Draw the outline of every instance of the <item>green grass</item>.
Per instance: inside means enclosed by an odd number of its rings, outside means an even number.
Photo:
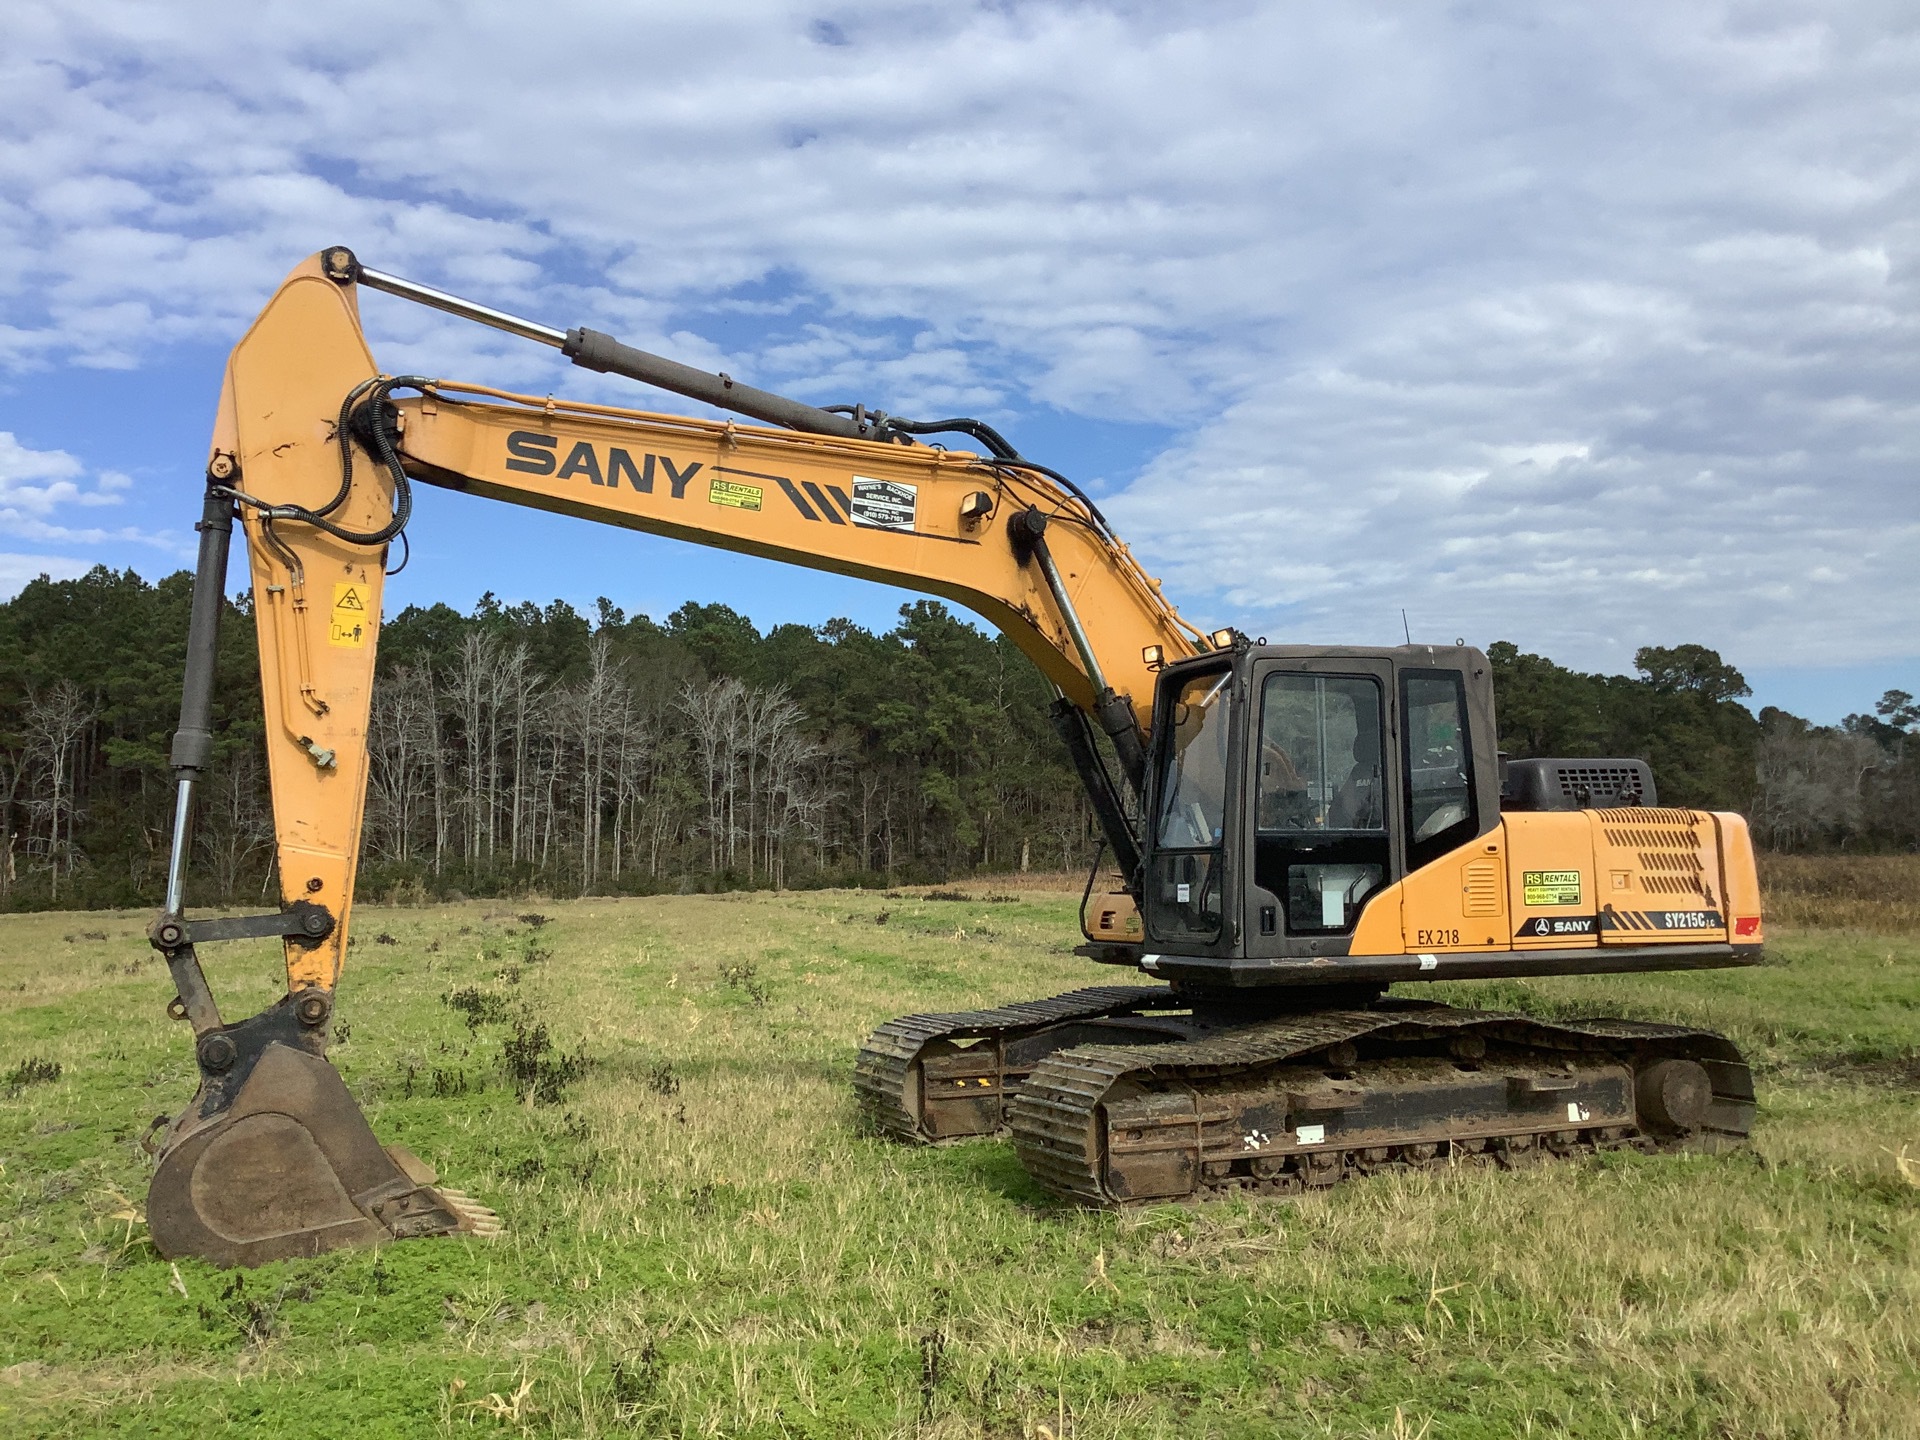
[[[171,990],[134,914],[0,918],[0,1083],[0,1273],[0,1434],[403,1436],[439,1434],[805,1436],[1882,1436],[1920,1431],[1920,1193],[1895,1162],[1920,1153],[1920,940],[1861,933],[1785,931],[1754,971],[1459,985],[1447,999],[1554,1014],[1619,1013],[1716,1027],[1750,1050],[1760,1074],[1761,1113],[1750,1152],[1708,1159],[1619,1155],[1507,1174],[1467,1171],[1373,1178],[1299,1201],[1091,1215],[1054,1205],[1028,1181],[1003,1141],[909,1150],[859,1135],[849,1092],[854,1048],[871,1025],[902,1011],[970,1007],[1121,978],[1070,957],[1075,897],[1029,892],[997,905],[831,892],[359,911],[335,1060],[383,1139],[403,1141],[504,1217],[502,1240],[415,1242],[233,1274],[155,1257],[139,1220],[149,1168],[137,1135],[191,1091],[188,1036],[161,1012]],[[442,998],[472,988],[482,1014],[532,1015],[593,1066],[558,1103],[528,1103],[505,1082],[500,1058],[511,1020],[476,1023]],[[208,947],[215,991],[235,1017],[280,993],[278,956],[265,945]]]

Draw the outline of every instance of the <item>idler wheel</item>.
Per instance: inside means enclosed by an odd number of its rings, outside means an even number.
[[[1712,1083],[1704,1067],[1691,1060],[1668,1058],[1655,1061],[1638,1072],[1635,1089],[1638,1112],[1647,1128],[1666,1134],[1681,1134],[1697,1128],[1705,1119],[1713,1099]]]

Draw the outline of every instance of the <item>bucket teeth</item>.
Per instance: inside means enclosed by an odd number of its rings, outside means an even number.
[[[459,1232],[472,1234],[480,1238],[494,1238],[504,1233],[504,1226],[496,1212],[462,1192],[444,1187],[438,1187],[436,1193],[445,1207],[459,1218]]]

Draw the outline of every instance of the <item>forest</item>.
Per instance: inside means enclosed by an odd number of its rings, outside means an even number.
[[[1098,835],[1046,713],[1050,688],[1014,646],[926,599],[903,606],[895,628],[879,635],[844,620],[760,629],[727,606],[686,603],[659,622],[600,601],[590,617],[564,603],[507,605],[487,594],[465,615],[445,604],[405,609],[382,626],[361,892],[394,899],[537,892],[560,895],[923,882],[992,871],[1073,869],[1090,863]],[[156,582],[100,567],[75,580],[37,579],[0,607],[0,910],[150,905],[160,897],[173,798],[167,756],[178,705],[192,577],[183,571]],[[1779,851],[1920,849],[1920,707],[1902,691],[1830,728],[1770,708],[1751,714],[1744,678],[1704,645],[1640,649],[1634,676],[1581,674],[1504,641],[1490,645],[1504,749],[1513,755],[1637,755],[1651,762],[1664,802],[1747,812],[1762,843]],[[199,903],[259,904],[271,896],[272,839],[251,613],[243,596],[223,622],[216,707],[217,759],[196,819],[194,894]]]

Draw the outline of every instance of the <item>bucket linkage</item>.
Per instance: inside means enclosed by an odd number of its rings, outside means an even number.
[[[293,948],[319,946],[333,934],[337,918],[322,905],[298,899],[276,914],[188,921],[182,913],[194,791],[212,756],[211,696],[217,638],[234,514],[232,497],[216,456],[203,511],[181,711],[171,757],[176,779],[176,803],[165,907],[149,928],[149,940],[165,957],[177,990],[168,1013],[192,1023],[199,1074],[198,1091],[180,1115],[156,1119],[145,1142],[158,1161],[147,1204],[149,1231],[162,1256],[195,1256],[221,1266],[255,1265],[351,1245],[456,1233],[495,1235],[501,1226],[493,1212],[457,1191],[435,1186],[436,1174],[403,1146],[382,1146],[338,1073],[325,1057],[333,1009],[331,988],[296,987],[269,1009],[233,1024],[224,1023],[199,964],[197,943],[276,936]]]

